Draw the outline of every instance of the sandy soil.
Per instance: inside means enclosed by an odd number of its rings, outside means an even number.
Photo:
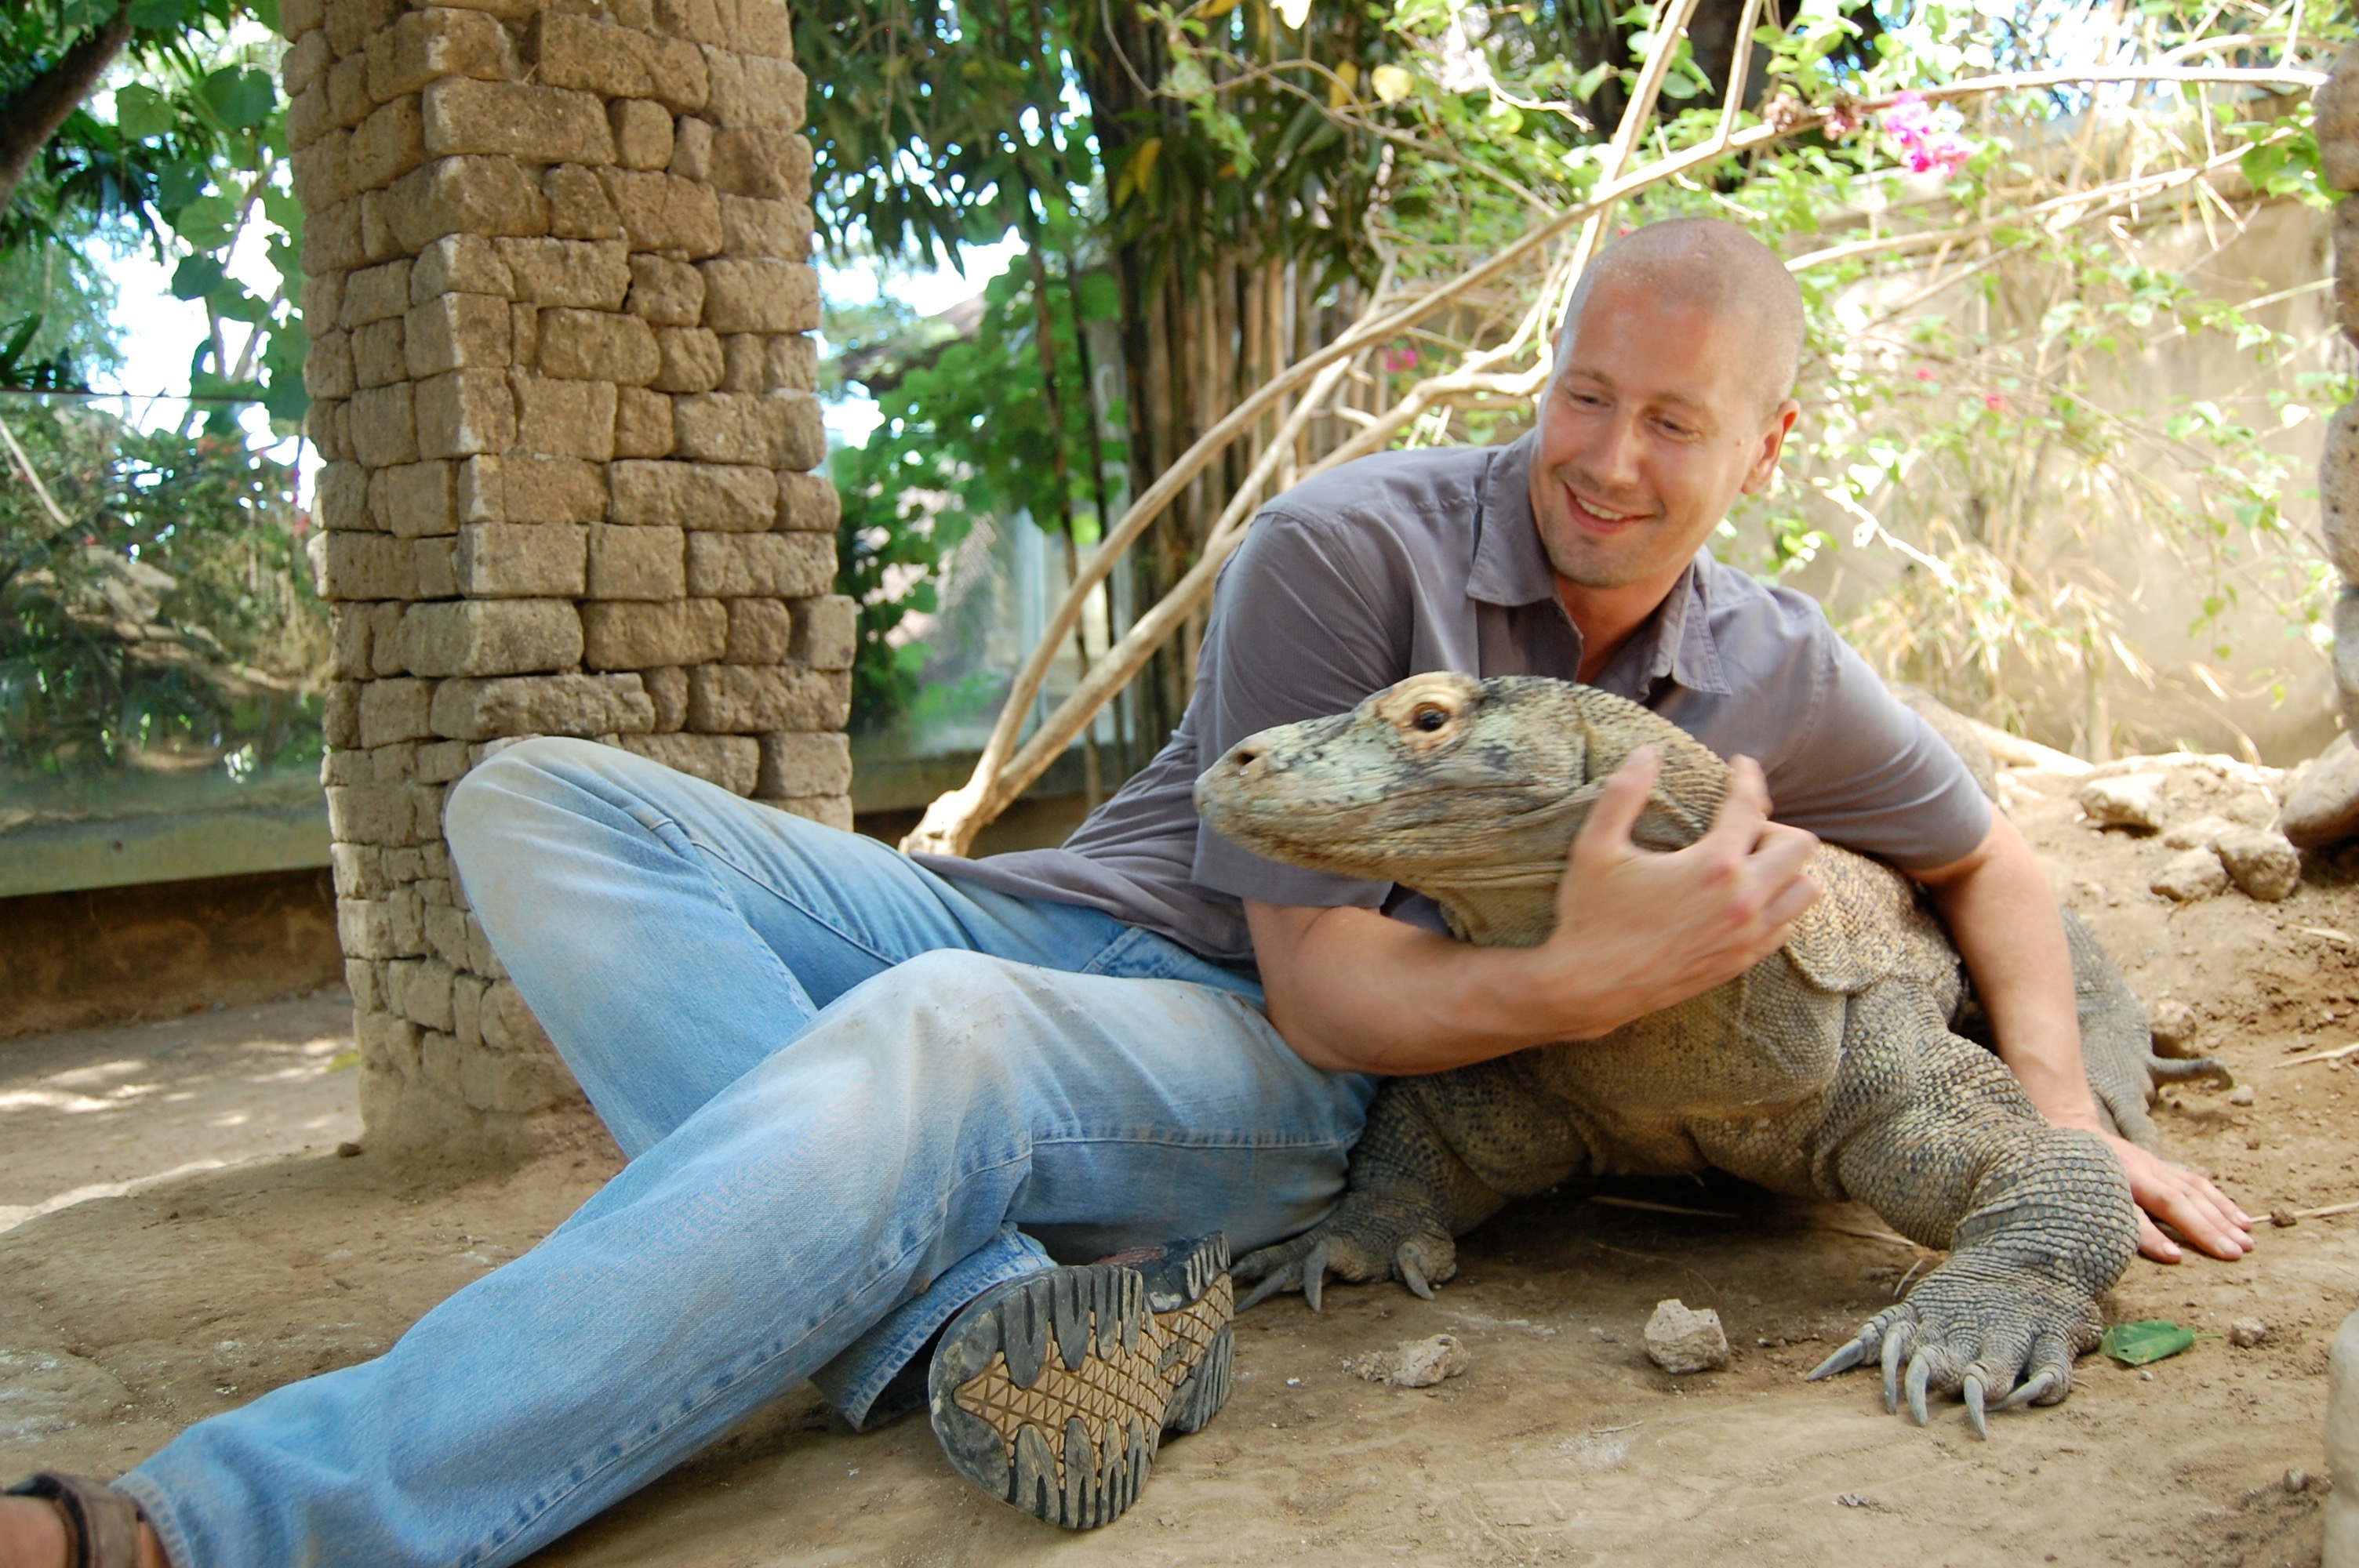
[[[164,1022],[0,1041],[0,1233],[39,1215],[201,1171],[335,1145],[360,1137],[350,996],[338,990],[242,1007],[217,1006]]]
[[[555,1563],[2067,1563],[2315,1564],[2326,1344],[2359,1295],[2359,1215],[2265,1229],[2245,1263],[2134,1264],[2109,1304],[2114,1318],[2170,1317],[2205,1331],[2192,1351],[2138,1374],[2090,1357],[2066,1405],[1996,1417],[1984,1444],[1951,1404],[1923,1431],[1884,1414],[1870,1374],[1805,1386],[1799,1375],[1932,1256],[1872,1236],[1873,1216],[1717,1185],[1624,1184],[1515,1207],[1462,1243],[1462,1276],[1426,1304],[1392,1287],[1332,1290],[1323,1318],[1289,1297],[1240,1320],[1237,1393],[1212,1429],[1165,1449],[1148,1496],[1117,1526],[1087,1537],[1060,1536],[991,1503],[948,1472],[921,1422],[854,1436],[803,1390],[708,1454],[543,1554]],[[609,1150],[567,1150],[518,1170],[440,1180],[316,1148],[310,1153],[181,1178],[36,1217],[0,1238],[0,1467],[122,1468],[188,1423],[286,1381],[372,1354],[432,1303],[544,1234],[613,1169]],[[2216,1090],[2174,1091],[2158,1115],[2171,1152],[2214,1175],[2256,1213],[2359,1199],[2351,1128],[2359,1072],[2280,1065],[2290,1053],[2359,1038],[2359,868],[2328,861],[2284,904],[2226,896],[2179,908],[2145,891],[2169,849],[2079,825],[2064,780],[2018,773],[2009,787],[2017,817],[2148,1001],[2190,1006],[2200,1039],[2256,1091],[2249,1106]],[[1639,1329],[1666,1296],[1719,1310],[1738,1349],[1729,1371],[1674,1379],[1642,1358]],[[1366,1384],[1343,1368],[1352,1355],[1446,1330],[1472,1347],[1471,1370],[1431,1390]],[[2171,789],[2175,817],[2260,809],[2239,785],[2188,772]],[[2232,1348],[2225,1329],[2246,1316],[2270,1325],[2258,1348]],[[1601,1196],[1684,1205],[1713,1215],[1669,1216],[1595,1201]]]

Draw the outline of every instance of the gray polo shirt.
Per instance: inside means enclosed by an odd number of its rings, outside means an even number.
[[[1409,674],[1445,669],[1478,676],[1577,676],[1582,640],[1560,603],[1530,506],[1527,481],[1535,435],[1506,447],[1424,449],[1365,457],[1292,490],[1265,507],[1217,584],[1192,701],[1167,746],[1059,848],[981,858],[919,857],[940,874],[1002,892],[1096,908],[1225,963],[1252,961],[1242,903],[1374,907],[1440,930],[1437,910],[1405,889],[1274,863],[1234,846],[1200,824],[1191,803],[1194,779],[1237,741],[1263,728],[1343,711]],[[1776,818],[1909,870],[1946,865],[1975,849],[1990,827],[1989,806],[1957,757],[1835,633],[1814,600],[1759,583],[1704,552],[1593,685],[1650,707],[1722,756],[1753,755],[1766,770]]]

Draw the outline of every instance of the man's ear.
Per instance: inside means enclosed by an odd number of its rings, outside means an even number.
[[[1790,397],[1779,403],[1764,428],[1752,464],[1741,487],[1743,494],[1757,493],[1775,474],[1786,442],[1799,415],[1799,403]]]

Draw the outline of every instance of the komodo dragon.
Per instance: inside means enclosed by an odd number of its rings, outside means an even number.
[[[1796,922],[1788,943],[1734,981],[1587,1043],[1546,1046],[1430,1076],[1391,1079],[1376,1098],[1340,1206],[1309,1234],[1240,1260],[1238,1280],[1260,1282],[1245,1305],[1280,1289],[1303,1289],[1316,1309],[1323,1279],[1397,1278],[1421,1296],[1455,1272],[1453,1240],[1515,1198],[1540,1194],[1572,1175],[1681,1174],[1715,1167],[1783,1193],[1864,1201],[1903,1235],[1950,1256],[1809,1375],[1815,1380],[1880,1358],[1887,1411],[1902,1398],[1922,1425],[1928,1392],[1962,1394],[1976,1433],[1987,1437],[1985,1405],[2054,1404],[2069,1394],[2073,1358],[2096,1345],[2104,1323],[2097,1303],[2136,1250],[2137,1222],[2122,1167],[2094,1136],[2048,1125],[1993,1053],[1955,1033],[1973,1011],[1957,953],[1910,881],[1880,861],[1822,845],[1808,867],[1824,895]],[[1457,935],[1484,945],[1535,945],[1547,936],[1570,844],[1605,779],[1642,743],[1660,749],[1662,770],[1633,837],[1647,849],[1675,850],[1703,834],[1721,802],[1729,773],[1723,761],[1653,712],[1594,689],[1552,679],[1425,674],[1377,693],[1348,714],[1268,730],[1241,741],[1200,778],[1195,797],[1203,819],[1230,841],[1275,860],[1405,885],[1436,899]],[[2225,1074],[2215,1062],[2158,1062],[2139,1003],[2086,928],[2067,911],[2087,1070],[2099,1104],[2123,1135],[2150,1145],[2153,1078]]]

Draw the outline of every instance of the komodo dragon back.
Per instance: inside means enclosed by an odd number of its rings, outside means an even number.
[[[1239,1281],[1303,1291],[1316,1308],[1322,1278],[1397,1278],[1423,1295],[1455,1270],[1454,1238],[1516,1196],[1540,1192],[1572,1174],[1720,1168],[1781,1190],[1865,1201],[1902,1233],[1951,1255],[1813,1373],[1826,1376],[1881,1357],[1887,1409],[1906,1401],[1921,1423],[1928,1392],[1959,1393],[1980,1432],[1986,1401],[2054,1403],[2069,1392],[2071,1357],[2093,1346],[2103,1320],[2095,1303],[2136,1250],[2136,1221],[2121,1166],[2093,1136],[2049,1125],[1991,1053],[1957,1034],[1965,996],[1958,956],[1912,883],[1877,860],[1822,846],[1808,869],[1825,894],[1794,925],[1787,944],[1736,979],[1586,1043],[1549,1045],[1382,1088],[1353,1158],[1348,1195],[1311,1232],[1239,1260]],[[1569,682],[1436,674],[1410,677],[1344,714],[1268,730],[1242,741],[1199,779],[1197,803],[1207,823],[1240,847],[1281,861],[1412,887],[1437,901],[1458,935],[1482,945],[1531,946],[1548,938],[1570,847],[1606,780],[1643,744],[1658,748],[1663,764],[1631,836],[1643,849],[1679,850],[1705,833],[1729,786],[1722,760],[1646,708]],[[2093,1086],[2123,1130],[2145,1138],[2151,1058],[2143,1013],[2094,939],[2067,916]]]

